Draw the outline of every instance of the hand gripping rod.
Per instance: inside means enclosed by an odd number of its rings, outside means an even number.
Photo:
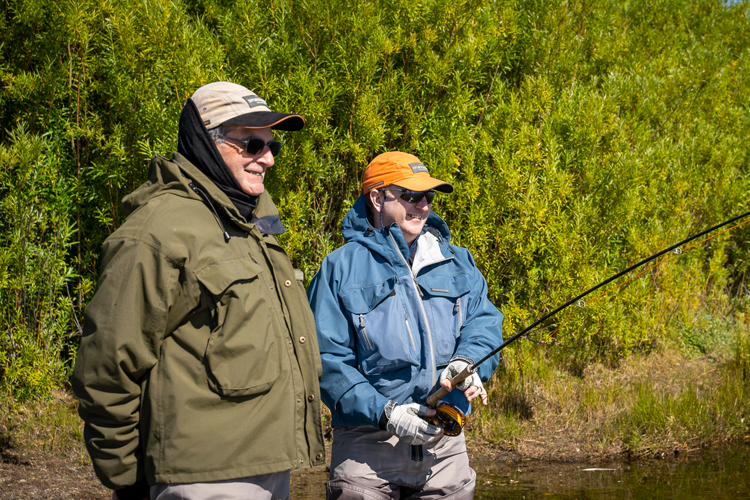
[[[685,239],[627,268],[570,300],[544,316],[508,339],[480,360],[469,366],[450,380],[452,388],[454,387],[474,373],[477,367],[537,326],[569,306],[577,302],[589,294],[622,276],[643,265],[671,251],[678,249],[685,244],[717,229],[750,215],[750,210]],[[449,392],[446,388],[441,387],[426,399],[427,405],[433,406]]]

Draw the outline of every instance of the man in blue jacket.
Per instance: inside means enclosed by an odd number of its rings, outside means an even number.
[[[330,478],[326,489],[328,499],[438,499],[471,499],[476,477],[468,462],[464,436],[450,437],[421,417],[434,415],[435,410],[422,406],[428,396],[442,385],[450,389],[449,379],[502,343],[502,315],[487,297],[487,285],[468,250],[450,244],[450,233],[444,221],[429,209],[436,192],[451,193],[454,186],[430,176],[427,168],[413,155],[393,151],[377,156],[365,169],[362,194],[343,221],[342,232],[347,244],[326,256],[307,293],[315,316],[323,369],[321,396],[331,411],[334,438]],[[471,400],[479,396],[487,404],[484,384],[496,368],[499,356],[494,356],[443,399],[469,413]]]

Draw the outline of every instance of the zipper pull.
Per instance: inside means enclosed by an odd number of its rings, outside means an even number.
[[[460,311],[461,298],[459,297],[458,297],[455,304],[454,311],[455,314],[458,314]]]
[[[373,350],[373,347],[367,334],[365,326],[364,316],[363,314],[359,314],[359,320],[362,335],[364,338],[370,350]]]

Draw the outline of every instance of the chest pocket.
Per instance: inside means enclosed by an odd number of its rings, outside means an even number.
[[[430,323],[436,345],[437,365],[447,365],[454,353],[467,312],[467,303],[472,284],[468,274],[462,273],[451,276],[425,276],[417,279],[424,293],[423,301]]]
[[[196,271],[196,277],[208,294],[213,310],[214,321],[205,354],[209,385],[212,390],[226,397],[245,397],[268,392],[279,376],[282,350],[280,329],[262,273],[262,268],[249,258],[241,258],[208,265]]]
[[[416,337],[416,324],[411,325],[404,304],[396,288],[396,281],[395,277],[382,282],[349,289],[340,294],[342,304],[350,316],[350,320],[357,335],[357,349],[359,368],[362,373],[368,376],[377,375],[411,366],[419,366],[418,355],[418,337]]]

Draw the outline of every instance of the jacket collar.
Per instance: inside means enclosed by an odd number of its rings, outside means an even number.
[[[286,229],[280,219],[278,210],[266,190],[258,197],[257,206],[253,213],[253,219],[248,223],[223,191],[214,184],[210,179],[178,152],[175,152],[171,160],[157,155],[150,162],[147,181],[130,194],[123,198],[123,211],[127,215],[157,196],[168,193],[190,198],[201,198],[188,186],[191,182],[201,189],[209,198],[215,209],[244,230],[251,231],[254,224],[262,233],[274,235],[284,233]]]
[[[452,259],[454,255],[446,256],[440,246],[438,237],[431,232],[427,231],[420,235],[417,241],[417,246],[412,265],[412,271],[415,276],[418,275],[420,270],[428,266]]]
[[[226,194],[204,174],[179,153],[175,152],[172,160],[179,165],[181,169],[207,192],[211,199],[216,201],[233,222],[241,226],[246,226],[247,222]],[[280,218],[278,210],[268,192],[264,191],[257,199],[257,204],[250,223],[255,225],[262,233],[275,235],[285,233],[286,229]]]
[[[364,196],[360,196],[344,218],[341,225],[342,234],[346,242],[356,242],[381,255],[390,261],[395,262],[390,257],[396,258],[396,262],[400,260],[397,255],[389,255],[394,251],[389,234],[393,235],[396,244],[403,257],[408,261],[409,257],[409,249],[402,232],[398,225],[394,223],[387,227],[376,229],[372,226],[366,216],[366,205]],[[426,234],[430,234],[440,245],[439,250],[446,259],[453,257],[447,247],[450,241],[450,232],[446,223],[438,215],[431,211],[425,224]]]

